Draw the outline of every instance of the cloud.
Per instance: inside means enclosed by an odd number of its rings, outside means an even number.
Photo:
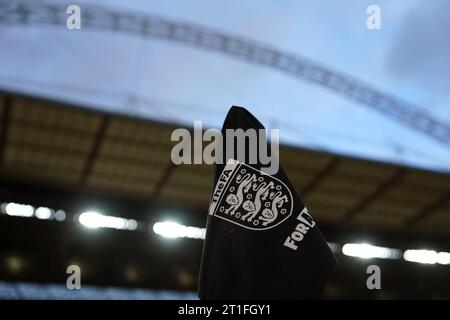
[[[427,90],[434,95],[444,96],[449,95],[450,91],[450,19],[448,15],[450,11],[450,1],[444,0],[431,1],[422,2],[408,13],[404,17],[400,26],[399,32],[395,38],[388,57],[388,67],[397,78],[409,84],[417,85]]]

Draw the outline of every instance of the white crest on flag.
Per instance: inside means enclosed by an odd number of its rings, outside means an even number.
[[[266,230],[275,227],[284,221],[292,214],[293,204],[293,200],[291,192],[284,182],[273,176],[269,175],[246,164],[232,159],[227,162],[218,180],[212,195],[210,205],[209,214],[251,230]]]

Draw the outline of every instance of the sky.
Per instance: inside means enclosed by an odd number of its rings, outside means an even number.
[[[216,53],[161,40],[144,38],[111,31],[69,30],[62,27],[35,25],[21,26],[0,24],[0,88],[67,101],[115,112],[191,126],[194,121],[203,121],[205,128],[220,128],[230,105],[239,105],[248,108],[266,127],[279,128],[281,142],[313,149],[440,171],[450,172],[450,147],[445,145],[378,112],[321,87],[261,66],[253,65]],[[189,0],[154,1],[86,0],[72,2],[80,6],[83,20],[83,7],[92,4],[126,12],[131,10],[163,17],[172,20],[189,22],[215,29],[227,34],[246,37],[307,59],[370,84],[381,91],[421,107],[438,120],[450,125],[450,19],[446,18],[450,10],[450,0],[397,0],[297,1],[291,0],[209,1]],[[381,12],[381,30],[370,30],[366,27],[367,7],[372,4],[379,5]],[[32,1],[37,7],[40,1]]]

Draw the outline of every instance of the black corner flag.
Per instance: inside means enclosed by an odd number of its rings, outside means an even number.
[[[207,221],[207,228],[200,270],[198,295],[200,299],[313,299],[318,297],[329,273],[337,262],[317,226],[280,165],[276,172],[268,174],[263,170],[267,163],[262,163],[259,151],[257,159],[248,154],[255,150],[248,129],[265,130],[261,123],[246,109],[233,106],[229,111],[222,128],[222,164],[216,163],[214,183]],[[244,138],[245,158],[232,157],[226,147],[230,146],[231,139],[236,143],[235,137],[228,135],[229,131],[249,133]],[[259,135],[256,142],[258,150],[270,148],[263,136]],[[232,152],[239,150],[235,143]],[[261,139],[265,144],[262,148]]]

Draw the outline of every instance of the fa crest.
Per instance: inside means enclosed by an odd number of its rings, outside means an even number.
[[[283,182],[276,178],[252,167],[234,160],[230,160],[225,167],[220,176],[212,196],[209,214],[251,230],[264,230],[272,228],[278,225],[287,219],[292,213],[293,204],[291,192]]]

